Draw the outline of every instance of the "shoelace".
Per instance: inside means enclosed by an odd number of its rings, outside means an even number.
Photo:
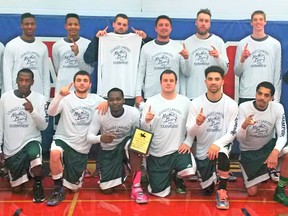
[[[224,200],[223,201],[227,199],[228,198],[227,193],[227,191],[222,189],[220,190],[218,190],[218,192],[220,200]]]

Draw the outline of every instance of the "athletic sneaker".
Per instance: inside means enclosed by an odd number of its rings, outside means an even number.
[[[47,202],[47,205],[50,206],[55,206],[57,205],[64,200],[65,196],[64,191],[64,187],[55,187],[54,191],[53,192]]]
[[[186,187],[184,183],[184,180],[177,177],[176,171],[173,175],[173,180],[175,185],[175,189],[176,193],[181,194],[186,194]]]
[[[285,190],[283,189],[279,189],[278,186],[275,190],[275,191],[274,195],[273,200],[278,202],[284,205],[284,206],[288,206],[288,198],[286,194],[285,195]]]
[[[223,210],[229,209],[229,202],[227,194],[227,191],[223,189],[220,189],[216,191],[216,207],[219,209],[225,209]]]
[[[229,174],[228,181],[231,182],[236,182],[237,181],[237,177],[231,172],[229,172]]]
[[[272,181],[276,183],[280,182],[279,181],[279,175],[280,171],[278,171],[275,169],[270,169],[269,171],[269,175]]]
[[[132,185],[132,189],[131,198],[136,201],[136,203],[140,204],[144,204],[148,203],[148,199],[146,195],[143,192],[142,188],[140,187],[133,187]]]
[[[84,172],[84,178],[90,178],[92,176],[89,170],[86,168],[86,170]]]
[[[43,187],[41,183],[40,184],[35,183],[33,187],[33,202],[38,203],[44,202],[45,199]]]

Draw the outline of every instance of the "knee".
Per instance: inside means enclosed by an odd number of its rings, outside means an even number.
[[[54,163],[58,163],[60,161],[61,157],[61,152],[57,150],[52,150],[50,153],[50,164],[51,162]]]
[[[248,188],[247,189],[248,196],[256,196],[258,191],[258,187],[257,186],[253,186]]]
[[[283,162],[287,164],[288,162],[288,153],[287,153],[283,155],[282,158]]]
[[[219,153],[218,158],[218,170],[222,171],[227,172],[230,170],[230,163],[229,159],[226,154],[222,153]]]

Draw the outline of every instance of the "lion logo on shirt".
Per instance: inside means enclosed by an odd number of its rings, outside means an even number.
[[[177,114],[174,113],[174,112],[170,112],[168,113],[164,113],[162,117],[163,123],[167,125],[173,125],[177,120]]]
[[[158,56],[155,58],[155,62],[157,66],[164,67],[168,65],[170,61],[170,58],[168,56],[164,55],[159,55],[161,56]]]
[[[123,49],[119,49],[121,50],[116,50],[114,53],[115,60],[116,58],[117,60],[122,62],[126,60],[127,58],[127,52]]]
[[[29,55],[25,55],[24,59],[23,59],[25,67],[29,68],[32,69],[30,68],[35,68],[37,65],[37,57],[35,55],[31,54]]]
[[[70,67],[76,65],[77,65],[77,59],[76,61],[75,54],[70,50],[68,51],[66,51],[63,56],[64,62],[63,60],[63,65],[64,69],[66,67]]]
[[[264,54],[260,52],[261,53],[257,53],[253,55],[252,59],[253,63],[255,63],[257,65],[262,65],[265,61],[265,55]]]
[[[253,125],[251,133],[254,134],[256,134],[258,136],[265,136],[268,132],[268,126],[264,124],[257,124]]]
[[[202,63],[207,62],[209,57],[208,52],[204,50],[200,50],[199,52],[196,52],[195,57],[196,61]]]

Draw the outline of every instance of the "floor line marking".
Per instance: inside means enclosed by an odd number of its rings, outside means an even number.
[[[68,216],[73,216],[74,211],[77,204],[79,195],[79,191],[77,191],[74,195],[73,199],[70,206],[69,211],[67,215]]]

